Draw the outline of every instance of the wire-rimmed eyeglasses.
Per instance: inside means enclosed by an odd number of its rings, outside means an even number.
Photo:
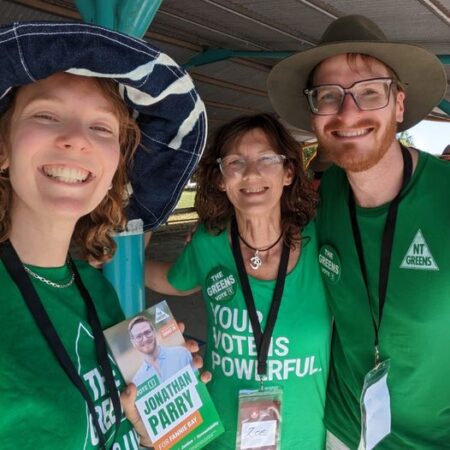
[[[281,164],[283,164],[287,158],[285,155],[274,153],[264,153],[253,159],[246,158],[241,155],[236,154],[228,155],[222,158],[218,158],[216,161],[219,165],[222,174],[226,177],[230,177],[243,174],[247,168],[249,164],[254,163],[258,172],[263,173],[270,173],[275,168]]]
[[[307,97],[310,108],[313,114],[322,115],[332,115],[338,113],[344,101],[346,93],[351,95],[354,101],[360,110],[367,111],[381,109],[387,106],[390,98],[391,86],[397,82],[392,78],[387,76],[382,78],[375,78],[358,81],[352,84],[349,88],[345,88],[337,84],[325,84],[312,87],[303,91]]]

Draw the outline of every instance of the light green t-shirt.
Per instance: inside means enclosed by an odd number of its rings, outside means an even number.
[[[99,449],[98,440],[85,400],[63,370],[35,323],[17,287],[10,279],[2,262],[0,260],[0,278],[1,282],[0,297],[1,312],[0,319],[0,447],[5,450],[62,449],[66,450]],[[75,284],[65,289],[53,288],[33,278],[32,282],[63,343],[94,402],[100,424],[111,447],[114,430],[112,404],[95,353],[92,331],[87,320],[84,302]],[[94,302],[102,327],[106,328],[124,319],[114,290],[101,273],[83,262],[76,262],[80,275]],[[123,418],[112,450],[136,450],[139,446],[130,422]],[[33,271],[54,281],[66,280],[71,277],[67,267],[48,269],[32,267]],[[115,379],[119,389],[123,388],[123,381],[115,363],[111,360]]]
[[[418,165],[402,196],[398,211],[386,297],[379,338],[382,359],[390,358],[391,364],[388,380],[391,401],[392,431],[376,448],[385,450],[412,449],[428,450],[450,448],[450,359],[448,350],[450,342],[450,164],[427,154],[420,153]],[[326,244],[335,251],[340,262],[340,277],[337,281],[324,274],[331,309],[335,322],[325,420],[327,428],[352,449],[357,447],[360,437],[360,413],[359,402],[364,376],[374,365],[374,333],[367,295],[353,237],[348,206],[348,184],[345,172],[333,166],[322,178],[321,185],[322,200],[318,218],[319,247]],[[357,219],[361,233],[371,301],[378,321],[378,285],[382,236],[389,204],[374,208],[357,208]],[[330,275],[330,267],[324,267],[324,273]]]
[[[324,434],[323,413],[325,401],[325,387],[328,373],[329,349],[331,322],[317,260],[317,249],[314,223],[305,228],[301,257],[286,279],[283,297],[274,331],[268,360],[267,385],[283,387],[283,401],[282,450],[300,449],[319,450],[324,449]],[[226,231],[216,236],[206,232],[201,225],[169,273],[169,282],[178,290],[186,290],[201,285],[207,309],[208,321],[208,341],[205,362],[205,368],[214,374],[208,387],[225,427],[225,433],[208,447],[215,450],[234,449],[236,440],[238,393],[240,389],[257,389],[260,383],[256,379],[256,350],[250,322],[231,249]],[[249,276],[252,292],[264,329],[273,294],[275,281],[262,281]]]

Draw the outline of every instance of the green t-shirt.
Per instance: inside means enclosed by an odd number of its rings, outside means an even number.
[[[450,205],[450,164],[427,154],[420,153],[418,165],[402,196],[398,211],[386,297],[379,338],[382,359],[390,358],[391,364],[388,380],[391,401],[392,431],[376,448],[386,450],[413,448],[422,450],[450,448],[450,359],[448,350],[450,343]],[[321,187],[322,201],[318,219],[319,246],[327,244],[334,254],[323,267],[331,311],[335,319],[335,325],[325,419],[326,427],[351,448],[356,448],[360,439],[360,413],[359,402],[364,376],[374,365],[374,333],[367,294],[363,280],[352,232],[348,204],[349,188],[345,172],[334,166],[322,178]],[[357,208],[357,218],[360,229],[367,272],[370,299],[378,322],[378,285],[382,236],[389,204],[374,208]],[[333,270],[330,261],[338,265],[340,270]]]
[[[0,428],[0,448],[7,450],[17,449],[24,450],[49,449],[79,450],[99,448],[97,436],[85,400],[61,367],[35,323],[17,287],[11,280],[0,260],[0,278],[1,282],[0,299],[1,310],[0,321],[0,409],[1,413]],[[95,353],[92,332],[87,320],[84,302],[75,284],[67,288],[59,289],[48,286],[32,277],[32,282],[63,343],[94,402],[101,426],[111,446],[115,428],[112,406]],[[81,261],[76,263],[84,283],[92,297],[103,328],[111,326],[124,318],[113,289],[100,272]],[[138,445],[134,430],[129,422],[123,418],[112,450],[136,450]],[[37,273],[54,281],[66,280],[71,277],[67,267],[44,269],[29,266]],[[117,386],[121,389],[124,383],[116,366],[111,359]]]
[[[286,279],[284,292],[272,339],[272,344],[268,358],[267,385],[283,387],[283,401],[282,450],[300,449],[319,450],[324,449],[324,433],[323,414],[325,399],[325,387],[328,373],[329,349],[331,322],[317,260],[317,249],[314,223],[305,228],[303,235],[309,238],[304,240],[301,257]],[[235,448],[238,404],[238,393],[240,389],[255,389],[260,386],[256,378],[256,357],[255,343],[232,252],[226,231],[216,236],[207,233],[201,225],[169,273],[169,282],[178,290],[186,290],[201,285],[208,315],[208,346],[204,365],[214,376],[208,387],[225,427],[226,432],[207,448],[218,450]],[[272,299],[275,281],[263,281],[248,276],[263,330]]]

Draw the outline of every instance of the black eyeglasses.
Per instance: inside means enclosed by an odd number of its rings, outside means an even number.
[[[384,77],[386,78],[376,78],[363,80],[353,83],[348,89],[336,84],[326,84],[312,87],[303,91],[307,98],[312,113],[319,115],[332,115],[338,113],[343,103],[346,94],[350,94],[359,109],[366,111],[381,109],[387,106],[389,102],[391,87],[395,80],[392,78]]]

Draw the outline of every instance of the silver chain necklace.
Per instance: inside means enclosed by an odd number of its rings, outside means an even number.
[[[72,269],[71,265],[69,261],[67,261],[67,264],[71,272],[71,277],[69,281],[63,284],[60,284],[52,281],[34,272],[26,266],[24,264],[23,266],[25,270],[29,275],[47,285],[56,288],[61,289],[70,287],[74,282],[75,278],[75,275]]]

